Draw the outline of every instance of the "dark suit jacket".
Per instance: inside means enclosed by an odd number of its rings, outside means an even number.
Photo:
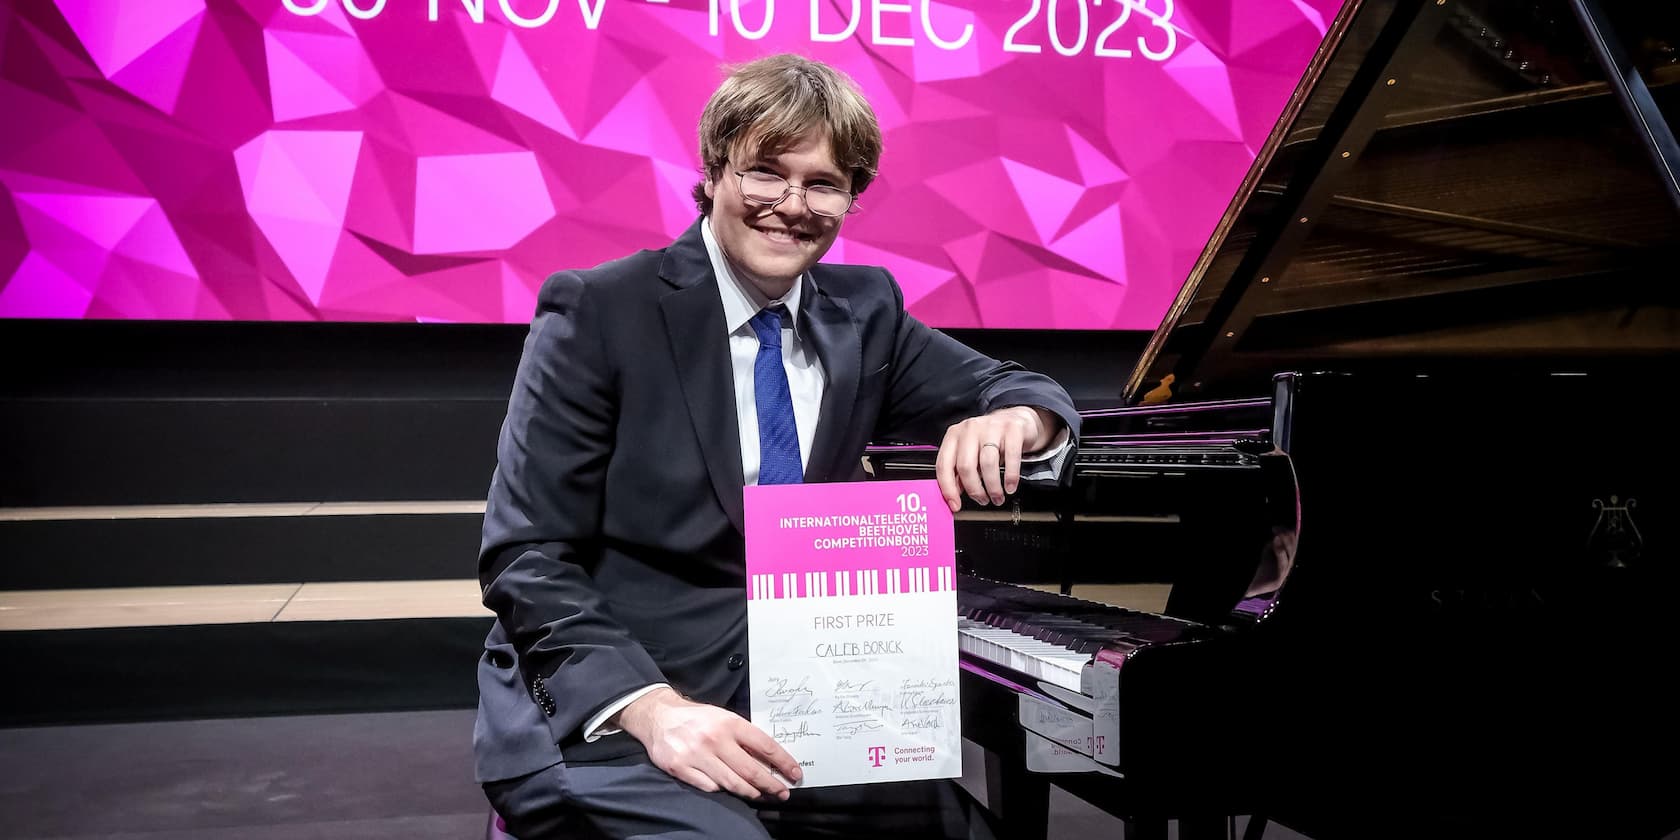
[[[498,615],[478,668],[480,706],[474,742],[479,781],[513,778],[565,760],[591,760],[626,754],[640,747],[625,734],[582,743],[581,725],[614,699],[650,683],[666,682],[696,700],[724,705],[744,677],[747,636],[742,523],[743,481],[727,334],[716,280],[697,223],[663,251],[644,251],[587,271],[559,272],[545,281],[512,391],[484,522],[479,569],[485,604]],[[818,291],[802,295],[799,325],[825,367],[826,387],[806,475],[808,481],[862,480],[860,455],[872,438],[937,442],[951,423],[1007,405],[1036,405],[1055,412],[1077,433],[1077,415],[1065,391],[1043,376],[988,358],[909,317],[895,281],[881,268],[819,265],[810,270]]]

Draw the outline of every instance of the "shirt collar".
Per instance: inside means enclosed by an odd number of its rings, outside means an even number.
[[[799,326],[800,302],[805,285],[815,290],[814,281],[807,271],[791,288],[788,294],[776,301],[768,300],[752,283],[744,283],[736,278],[711,229],[711,220],[708,215],[701,225],[701,236],[715,273],[725,316],[726,334],[732,334],[746,325],[751,318],[764,308],[778,304],[785,306],[789,314],[789,326],[793,328],[796,340],[800,337]]]

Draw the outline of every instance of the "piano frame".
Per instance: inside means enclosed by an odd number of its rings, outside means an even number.
[[[1094,510],[1099,484],[1183,478],[1210,457],[1266,464],[1262,506],[1228,529],[1283,528],[1291,545],[1269,591],[1252,592],[1260,573],[1193,587],[1176,579],[1166,613],[1220,628],[1209,642],[1148,651],[1126,662],[1119,773],[1031,773],[1014,698],[1040,693],[1030,676],[964,655],[964,735],[987,751],[988,800],[1006,837],[1044,837],[1052,783],[1126,821],[1128,838],[1163,838],[1175,818],[1182,838],[1227,836],[1229,815],[1253,814],[1252,837],[1274,816],[1313,836],[1482,836],[1493,830],[1656,836],[1680,826],[1680,769],[1605,779],[1599,769],[1668,766],[1680,748],[1680,716],[1665,708],[1649,662],[1680,645],[1680,633],[1663,621],[1668,593],[1680,591],[1680,531],[1646,511],[1680,511],[1672,477],[1680,471],[1658,407],[1673,376],[1680,336],[1659,330],[1636,334],[1631,346],[1483,352],[1480,345],[1437,351],[1343,354],[1344,347],[1277,344],[1277,317],[1351,312],[1337,292],[1281,287],[1328,214],[1351,211],[1555,246],[1564,258],[1401,284],[1379,278],[1350,284],[1361,307],[1434,304],[1485,292],[1624,282],[1677,310],[1668,276],[1680,261],[1680,226],[1652,241],[1421,207],[1342,192],[1374,145],[1390,135],[1538,106],[1561,118],[1594,113],[1612,96],[1651,168],[1666,211],[1680,214],[1680,150],[1653,90],[1680,83],[1680,68],[1642,69],[1622,45],[1598,0],[1565,1],[1607,80],[1393,117],[1434,43],[1481,22],[1457,0],[1349,0],[1339,15],[1180,293],[1125,382],[1121,408],[1085,412],[1086,428],[1064,487],[1022,490],[1010,510],[964,509],[958,526],[999,531],[1051,561],[1065,595],[1080,576],[1081,529],[1144,523],[1205,527],[1219,512],[1187,520],[1167,511]],[[865,455],[877,478],[923,477],[933,449],[882,445]],[[1335,97],[1320,126],[1295,127],[1319,94]],[[986,574],[986,546],[969,541],[964,571]],[[1227,274],[1214,271],[1239,233],[1247,244]],[[1516,793],[1476,790],[1491,775],[1519,786]],[[1459,503],[1482,530],[1453,530]],[[1589,340],[1613,343],[1626,334],[1594,325]],[[1288,163],[1280,190],[1266,185],[1272,167]],[[1213,507],[1238,503],[1252,489],[1210,500]],[[1427,503],[1462,486],[1473,498]],[[1197,541],[1189,552],[1200,558],[1223,546]],[[1168,442],[1185,451],[1152,460]],[[1348,45],[1357,21],[1364,43]]]

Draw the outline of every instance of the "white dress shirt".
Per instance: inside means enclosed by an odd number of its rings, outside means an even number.
[[[764,297],[757,287],[736,278],[711,232],[709,222],[702,225],[702,236],[718,280],[730,350],[744,485],[757,485],[760,457],[759,427],[757,423],[754,369],[760,343],[749,321],[765,308],[782,304],[789,314],[782,322],[782,356],[793,407],[802,469],[808,466],[826,382],[825,371],[811,343],[804,340],[798,327],[801,298],[815,292],[814,281],[805,273],[784,297],[773,301]]]

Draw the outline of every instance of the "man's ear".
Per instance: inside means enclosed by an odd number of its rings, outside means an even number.
[[[712,176],[708,174],[704,180],[704,190],[707,198],[715,200],[715,191],[716,185]]]

